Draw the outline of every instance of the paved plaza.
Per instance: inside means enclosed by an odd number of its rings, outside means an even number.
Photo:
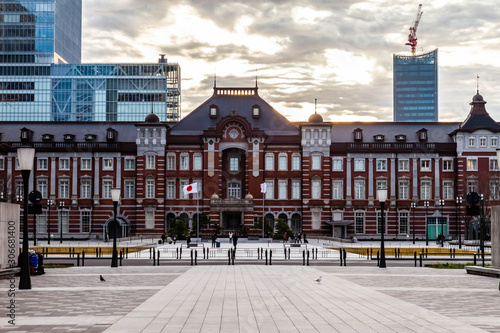
[[[390,267],[382,269],[376,267],[276,265],[241,265],[169,266],[75,267],[46,270],[46,275],[32,276],[32,290],[15,290],[15,297],[8,297],[9,280],[0,280],[1,306],[0,332],[500,332],[500,295],[498,279],[465,274],[464,270],[440,270],[422,267]],[[9,324],[6,310],[11,300],[15,301],[15,325]],[[100,282],[99,274],[105,278],[107,282]],[[322,282],[315,281],[321,275]]]

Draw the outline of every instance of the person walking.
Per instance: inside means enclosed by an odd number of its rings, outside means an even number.
[[[216,242],[217,236],[215,232],[214,232],[212,236],[212,248],[215,248],[216,246]]]
[[[190,246],[191,238],[189,234],[186,236],[187,247],[189,248]]]
[[[235,251],[236,249],[236,248],[238,240],[238,235],[236,234],[235,233],[233,237],[232,235],[233,244]]]

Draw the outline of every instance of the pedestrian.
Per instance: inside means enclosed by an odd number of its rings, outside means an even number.
[[[236,234],[233,235],[235,236],[232,236],[233,245],[235,250],[236,250],[236,248],[238,240],[238,235]]]
[[[215,232],[214,232],[212,236],[212,248],[215,248],[216,246],[216,242],[217,236]]]
[[[176,244],[177,236],[176,234],[173,234],[173,243]]]
[[[303,236],[303,241],[306,245],[308,242],[306,238],[306,234],[304,231]]]
[[[287,232],[285,231],[283,235],[283,243],[286,243],[287,239]]]
[[[161,236],[162,244],[166,243],[165,242],[166,236],[164,232]]]
[[[189,234],[186,236],[187,247],[189,248],[190,246],[191,238]]]
[[[231,232],[229,232],[229,243],[231,244],[232,243],[233,233]]]

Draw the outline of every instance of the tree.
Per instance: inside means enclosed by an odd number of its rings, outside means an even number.
[[[184,239],[188,232],[188,229],[182,217],[178,216],[177,218],[176,216],[172,223],[172,227],[168,234],[171,238],[173,234],[177,234],[177,239]]]

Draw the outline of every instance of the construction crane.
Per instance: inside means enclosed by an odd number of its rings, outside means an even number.
[[[423,13],[421,10],[423,4],[419,4],[419,9],[418,7],[417,15],[412,27],[409,28],[410,32],[408,36],[408,43],[404,44],[411,46],[411,49],[412,55],[415,55],[415,51],[417,43],[417,38],[416,34],[420,19]]]

